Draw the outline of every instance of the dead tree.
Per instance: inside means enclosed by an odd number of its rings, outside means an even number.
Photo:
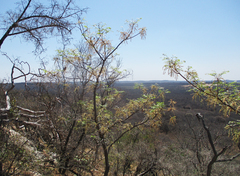
[[[46,115],[46,111],[36,111],[18,106],[16,105],[14,108],[15,112],[13,112],[13,107],[11,107],[11,103],[9,93],[14,89],[15,85],[15,80],[22,78],[24,78],[25,82],[25,86],[27,86],[27,77],[30,76],[43,76],[40,74],[38,75],[30,72],[30,65],[26,62],[21,62],[17,60],[13,61],[5,54],[2,54],[5,56],[12,62],[13,66],[12,65],[11,78],[11,83],[7,84],[4,91],[6,106],[5,108],[0,108],[0,112],[1,124],[6,124],[12,122],[13,122],[19,126],[23,127],[24,126],[31,126],[40,128],[41,126],[39,118],[41,118],[45,116]],[[28,72],[25,72],[19,67],[16,65],[24,65],[22,64],[26,64],[28,68]],[[28,119],[38,119],[38,121],[25,121],[18,118],[25,117]],[[19,72],[19,74],[15,76],[14,74],[15,70]]]

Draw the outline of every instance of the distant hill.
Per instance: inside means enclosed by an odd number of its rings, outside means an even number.
[[[182,81],[166,80],[146,80],[148,81],[144,80],[139,80],[135,81],[119,81],[114,84],[117,86],[119,86],[124,84],[133,85],[137,83],[140,84],[157,84],[155,83],[162,84],[187,84],[187,82],[186,81]],[[15,89],[25,89],[25,83],[15,83]],[[32,89],[37,86],[34,84],[36,83],[27,83],[28,88]],[[226,82],[236,82],[240,83],[240,80],[226,80]],[[207,80],[209,81],[204,81],[208,83],[213,82],[209,80]]]

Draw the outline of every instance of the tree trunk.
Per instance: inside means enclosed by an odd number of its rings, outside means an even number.
[[[3,176],[2,167],[2,162],[0,162],[0,176]]]

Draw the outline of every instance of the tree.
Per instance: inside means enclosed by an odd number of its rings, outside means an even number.
[[[22,35],[26,41],[33,41],[37,50],[34,51],[38,51],[42,52],[44,50],[43,45],[43,40],[48,36],[60,35],[65,41],[69,40],[69,35],[76,26],[76,22],[79,20],[81,15],[86,9],[80,9],[79,7],[75,6],[72,0],[66,0],[66,4],[61,4],[55,0],[51,0],[48,5],[43,4],[43,3],[31,0],[26,1],[22,1],[17,3],[18,7],[13,11],[11,10],[7,11],[6,16],[3,18],[1,30],[6,32],[4,34],[0,40],[0,49],[6,39],[11,36]],[[1,53],[13,64],[11,74],[11,82],[10,86],[6,86],[4,91],[6,98],[7,107],[0,110],[3,112],[10,110],[10,102],[9,93],[15,86],[15,81],[20,78],[24,78],[24,81],[27,82],[27,76],[43,76],[39,71],[38,75],[31,72],[30,65],[26,62],[11,59],[6,53]],[[23,65],[27,65],[27,73],[21,68]],[[20,74],[16,76],[16,70]],[[41,112],[42,115],[45,112]]]
[[[240,111],[239,110],[240,106],[239,87],[239,83],[235,82],[228,82],[223,79],[223,75],[228,72],[223,72],[219,74],[215,73],[208,74],[214,77],[214,79],[212,82],[208,83],[200,80],[196,71],[189,67],[185,70],[183,68],[183,62],[179,60],[179,59],[175,57],[171,58],[165,56],[164,60],[166,61],[166,65],[163,67],[165,74],[167,71],[169,75],[177,79],[179,75],[192,86],[192,90],[194,93],[193,99],[199,97],[202,101],[206,101],[209,105],[214,107],[219,106],[220,108],[220,112],[222,112],[224,116],[230,116],[231,112],[235,112],[236,114],[240,115]],[[239,141],[239,125],[238,121],[231,121],[225,128],[230,129],[230,133],[233,135],[233,139],[237,142]]]
[[[48,166],[48,170],[51,168],[56,172],[64,175],[72,173],[77,175],[81,173],[94,175],[99,172],[105,175],[122,172],[124,175],[130,168],[130,158],[119,158],[118,156],[130,149],[119,150],[119,146],[124,144],[129,145],[123,138],[134,130],[138,130],[144,127],[158,127],[161,123],[162,113],[166,110],[164,104],[163,99],[165,91],[157,85],[152,85],[150,90],[139,84],[135,87],[142,91],[142,97],[123,102],[122,97],[123,92],[115,88],[114,85],[117,81],[129,75],[129,72],[120,70],[121,63],[117,58],[116,50],[124,43],[138,36],[145,37],[146,33],[146,28],[138,28],[138,20],[128,23],[128,30],[120,33],[120,41],[114,48],[111,43],[107,38],[110,29],[101,24],[94,25],[95,32],[91,32],[89,28],[80,21],[78,25],[81,34],[85,42],[76,49],[72,49],[58,50],[58,55],[54,58],[56,69],[52,70],[41,69],[38,75],[34,75],[30,71],[26,73],[22,70],[13,62],[12,74],[10,87],[6,87],[6,108],[1,108],[4,121],[17,122],[10,127],[21,133],[21,129],[27,128],[26,136],[41,148],[43,154],[49,161],[41,161]],[[37,85],[33,87],[33,90],[29,91],[27,96],[33,95],[33,98],[28,98],[33,103],[25,104],[28,108],[23,108],[17,98],[14,104],[8,105],[10,101],[15,99],[8,94],[13,90],[15,80],[21,77],[25,78],[29,75],[35,76]],[[141,159],[139,163],[133,162],[137,167],[135,173],[141,175],[145,174],[153,169],[155,160],[145,157],[145,159]],[[16,70],[20,71],[20,77],[13,74]],[[114,166],[116,157],[119,160],[117,168]],[[141,118],[137,118],[136,114],[142,114]],[[150,160],[150,164],[145,162]],[[11,165],[11,169],[16,165]],[[22,111],[26,112],[24,116]],[[11,115],[7,112],[13,112]],[[24,120],[25,117],[30,120]],[[3,166],[7,164],[2,162]],[[21,96],[21,104],[23,100]],[[57,168],[58,172],[54,169]]]
[[[7,11],[6,15],[2,19],[2,25],[1,30],[5,31],[4,35],[0,38],[0,49],[7,38],[12,36],[21,35],[26,41],[30,41],[34,42],[36,49],[35,51],[39,51],[41,52],[44,50],[43,45],[43,40],[49,36],[55,36],[53,35],[61,36],[64,40],[68,40],[69,35],[76,25],[77,21],[80,20],[80,15],[87,9],[80,9],[79,7],[75,6],[72,0],[66,0],[66,3],[64,4],[59,3],[57,0],[52,0],[46,4],[32,0],[25,1],[21,1],[17,3],[18,7],[14,11],[12,10]]]
[[[105,175],[114,174],[110,169],[113,162],[112,157],[116,151],[116,146],[121,142],[120,139],[132,130],[144,125],[157,126],[161,121],[161,117],[164,110],[164,103],[155,101],[160,101],[163,96],[164,91],[154,84],[149,91],[141,85],[137,86],[143,91],[142,97],[123,104],[120,103],[122,92],[113,87],[115,82],[127,76],[129,72],[120,70],[120,63],[115,52],[122,44],[138,36],[145,37],[146,33],[146,28],[138,28],[138,20],[128,23],[128,30],[120,33],[120,41],[114,48],[107,36],[111,29],[101,24],[94,25],[95,31],[91,32],[89,27],[85,26],[82,22],[79,22],[79,29],[85,41],[86,47],[82,46],[77,49],[63,50],[58,50],[58,56],[54,58],[56,63],[57,69],[52,71],[46,71],[52,81],[60,86],[58,97],[63,107],[63,112],[53,118],[61,118],[54,121],[69,124],[64,134],[59,134],[59,139],[62,139],[60,151],[60,166],[59,173],[64,174],[68,171],[76,174],[83,171],[93,174],[94,170],[100,170],[104,168],[102,172]],[[135,124],[130,122],[136,113],[140,113],[144,114],[144,118],[135,120]],[[75,135],[81,130],[80,136]],[[84,145],[85,140],[90,142]],[[74,140],[79,142],[74,144]],[[77,136],[79,140],[75,140]]]
[[[5,97],[5,108],[0,108],[0,124],[1,136],[4,140],[0,143],[1,147],[0,156],[1,156],[0,163],[1,169],[1,174],[5,175],[14,174],[21,174],[24,170],[26,171],[30,168],[35,164],[36,160],[41,161],[43,160],[39,158],[39,152],[34,153],[34,148],[32,142],[29,142],[29,140],[37,141],[38,134],[40,134],[41,130],[39,130],[45,126],[49,126],[47,121],[45,118],[46,111],[42,111],[35,108],[32,111],[31,106],[27,108],[24,108],[17,103],[14,94],[15,81],[20,78],[24,78],[26,80],[28,76],[33,76],[37,75],[30,72],[30,65],[25,62],[12,61],[13,66],[11,72],[11,83],[1,83],[1,89],[4,94],[2,97]],[[24,72],[20,67],[25,64],[26,64],[28,68],[27,72]],[[19,133],[24,128],[28,131],[28,135],[24,135]],[[15,76],[14,72],[21,72]],[[24,98],[19,95],[17,96],[23,98],[19,101],[23,101]],[[11,62],[11,59],[5,54],[5,55]],[[12,128],[7,128],[10,126]]]
[[[114,53],[119,47],[123,43],[134,38],[139,35],[144,39],[146,32],[146,28],[138,28],[137,21],[129,22],[129,30],[121,32],[119,44],[114,48],[111,43],[105,36],[109,31],[109,28],[104,28],[100,24],[96,26],[96,32],[94,35],[90,34],[89,28],[84,26],[80,22],[80,30],[89,47],[98,57],[97,66],[91,69],[93,82],[92,89],[92,100],[88,106],[89,111],[87,115],[91,114],[90,119],[90,124],[94,124],[95,128],[95,133],[102,148],[105,164],[104,176],[108,176],[110,169],[109,153],[116,142],[129,131],[141,125],[160,117],[164,107],[162,103],[157,104],[153,103],[160,90],[158,87],[153,87],[152,93],[148,93],[146,89],[143,88],[144,95],[141,99],[129,101],[124,107],[113,107],[114,103],[121,93],[111,88],[114,82],[123,77],[122,74],[118,69],[109,67],[109,63],[115,58]],[[126,123],[134,114],[141,110],[144,112],[145,116],[143,120],[136,124]],[[114,136],[113,132],[117,130],[119,134]]]
[[[208,83],[205,82],[200,80],[196,71],[191,68],[193,67],[188,67],[185,71],[183,68],[183,62],[179,59],[175,57],[170,58],[166,56],[164,59],[166,61],[166,65],[164,65],[163,70],[164,68],[164,73],[168,72],[168,73],[171,77],[175,77],[177,80],[178,76],[180,76],[192,86],[192,90],[195,94],[194,93],[194,98],[199,97],[203,100],[207,102],[209,105],[214,107],[218,105],[222,108],[220,110],[225,116],[229,116],[231,112],[235,112],[236,114],[240,114],[239,107],[240,109],[239,94],[239,84],[236,82],[228,82],[223,79],[223,75],[227,73],[228,72],[223,72],[219,74],[215,73],[208,74],[214,77],[214,79],[212,82]]]
[[[1,31],[3,31],[3,35],[0,40],[0,49],[8,37],[15,36],[22,36],[27,41],[32,41],[35,45],[35,52],[40,52],[44,51],[43,40],[50,36],[61,36],[64,42],[70,40],[69,35],[74,28],[82,13],[86,11],[86,9],[80,9],[79,7],[75,6],[72,0],[66,0],[65,3],[60,3],[56,0],[52,0],[46,3],[39,2],[32,0],[23,1],[18,1],[16,10],[9,10],[1,19]],[[15,86],[15,81],[20,78],[24,78],[26,84],[28,76],[42,76],[41,73],[37,74],[31,72],[30,66],[28,63],[12,59],[5,53],[1,51],[13,65],[11,71],[10,80],[10,84],[3,82],[1,87],[5,98],[5,107],[0,109],[1,124],[1,135],[11,138],[11,132],[4,128],[6,124],[16,124],[18,130],[21,128],[42,128],[50,125],[48,123],[45,119],[46,111],[38,111],[35,107],[34,111],[30,108],[24,108],[15,104],[14,97],[10,98]],[[12,160],[12,164],[9,166],[7,171],[2,169],[7,166],[2,163],[9,157],[1,157],[0,164],[0,168],[1,174],[8,173],[15,170],[13,164],[16,160],[20,160],[23,158],[19,157],[19,151],[22,151],[21,144],[23,148],[28,144],[24,143],[20,144],[19,148],[15,150],[8,146],[10,140],[5,140],[5,142],[1,144],[2,151],[1,156],[5,156],[8,150],[12,153],[16,152],[15,159]],[[24,64],[27,68],[26,72],[22,68]],[[39,130],[33,130],[39,134]],[[17,146],[17,144],[12,144]]]
[[[164,59],[166,63],[163,68],[165,73],[167,72],[171,77],[175,77],[176,80],[179,76],[185,80],[185,81],[191,85],[192,89],[190,90],[194,92],[193,98],[200,98],[200,101],[206,101],[209,106],[216,107],[216,106],[220,107],[220,112],[222,112],[224,116],[230,116],[232,111],[236,113],[236,114],[240,115],[239,108],[240,108],[239,85],[237,82],[229,82],[225,81],[222,76],[227,72],[224,72],[219,74],[215,73],[209,74],[215,78],[212,82],[205,82],[200,80],[196,71],[189,67],[184,71],[183,66],[184,60],[183,62],[176,57],[172,57],[172,58],[165,56]],[[200,113],[197,113],[197,117],[200,123],[201,122],[204,129],[207,133],[208,142],[209,142],[213,155],[210,162],[208,162],[207,169],[207,175],[211,175],[212,168],[214,163],[218,162],[222,162],[231,161],[239,156],[239,152],[231,158],[227,159],[218,159],[218,157],[224,154],[231,146],[231,145],[223,147],[220,152],[217,152],[215,143],[213,141],[211,132],[205,123],[204,118]],[[230,121],[225,128],[229,129],[229,133],[233,136],[233,140],[239,144],[240,130],[239,125],[239,121],[237,120],[235,121]]]

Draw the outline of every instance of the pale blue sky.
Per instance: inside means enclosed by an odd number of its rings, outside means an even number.
[[[215,71],[220,72],[228,70],[231,72],[225,75],[226,79],[240,80],[239,70],[240,60],[240,1],[236,0],[139,0],[123,0],[119,1],[111,0],[80,0],[76,2],[82,7],[89,7],[87,14],[82,14],[89,25],[95,24],[101,22],[106,23],[113,31],[110,37],[113,43],[118,43],[118,31],[122,29],[126,20],[134,20],[138,18],[143,18],[139,23],[139,27],[147,27],[147,37],[145,40],[135,39],[127,44],[122,45],[118,52],[123,63],[121,68],[132,70],[134,74],[127,79],[129,80],[165,80],[171,79],[168,75],[163,75],[162,65],[163,67],[162,54],[170,56],[174,55],[181,59],[186,61],[186,66],[191,64],[199,73],[201,79],[212,79],[205,74]],[[39,64],[38,60],[30,53],[33,46],[16,37],[17,38],[8,38],[3,45],[1,50],[7,52],[9,56],[18,57],[23,60],[29,61],[32,67],[36,68]],[[54,56],[55,52],[60,46],[52,40],[46,43],[48,50],[43,56],[50,59]],[[7,60],[1,56],[0,73],[0,78],[7,77],[10,71],[9,69],[10,65]],[[2,16],[4,11],[8,10],[10,2],[1,0],[0,12]],[[80,40],[80,33],[74,33],[74,41]]]

